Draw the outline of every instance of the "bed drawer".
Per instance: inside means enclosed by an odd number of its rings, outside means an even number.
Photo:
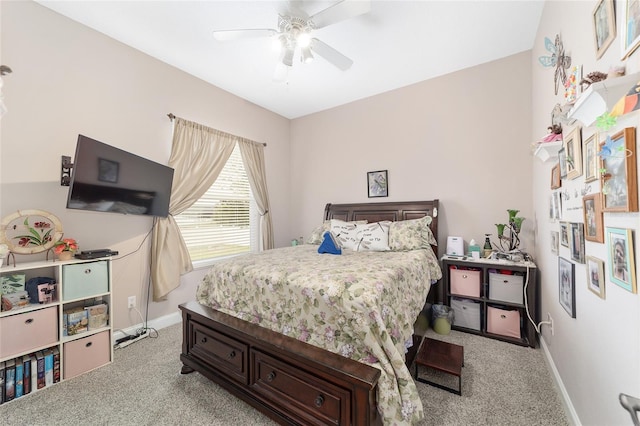
[[[194,357],[200,359],[209,365],[213,366],[233,379],[243,384],[248,384],[248,345],[240,342],[226,335],[210,329],[196,322],[190,322],[191,335],[189,343],[190,346],[189,351]]]
[[[346,425],[350,423],[350,416],[349,409],[351,396],[349,391],[325,381],[320,378],[301,369],[285,363],[254,348],[251,353],[252,364],[251,387],[266,399],[276,402],[280,406],[285,407],[295,413],[296,417],[305,419],[305,424],[324,425],[329,424]]]

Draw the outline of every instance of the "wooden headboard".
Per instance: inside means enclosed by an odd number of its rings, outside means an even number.
[[[346,221],[367,220],[369,223],[387,220],[392,221],[410,220],[420,218],[427,215],[432,217],[430,228],[437,241],[438,237],[438,206],[439,200],[434,200],[407,202],[360,203],[346,204],[326,204],[325,211],[324,220],[337,219]],[[437,255],[437,248],[434,247],[434,251]]]

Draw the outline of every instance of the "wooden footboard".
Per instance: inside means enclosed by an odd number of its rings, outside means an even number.
[[[381,372],[377,369],[236,318],[195,302],[180,305],[183,318],[182,373],[199,372],[281,424],[294,425],[373,425],[382,423],[376,405],[377,383]]]

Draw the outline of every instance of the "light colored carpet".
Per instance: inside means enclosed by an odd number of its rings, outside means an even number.
[[[158,338],[148,338],[115,352],[115,361],[109,365],[89,373],[26,396],[0,406],[0,417],[5,425],[73,425],[77,424],[114,425],[274,425],[272,421],[197,373],[180,375],[181,325],[175,325],[159,331]],[[421,383],[417,384],[427,415],[421,425],[510,425],[568,425],[560,400],[555,390],[540,349],[525,348],[469,334],[453,331],[448,335],[438,335],[428,329],[427,336],[463,345],[465,353],[465,366],[463,370],[463,394],[459,396]]]

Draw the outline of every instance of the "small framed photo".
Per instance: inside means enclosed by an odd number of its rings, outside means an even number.
[[[634,251],[632,233],[631,229],[611,228],[607,226],[606,231],[607,239],[608,265],[610,281],[633,293],[637,293],[635,269]]]
[[[590,137],[585,141],[583,149],[584,157],[585,182],[589,182],[594,181],[598,179],[598,158],[596,149],[598,137],[597,133]]]
[[[104,182],[117,183],[118,179],[119,171],[119,164],[118,162],[105,159],[101,158],[98,158],[98,180]]]
[[[565,150],[566,173],[567,179],[573,179],[582,175],[582,152],[581,129],[578,125],[572,129],[568,131],[566,135],[563,135],[563,147]]]
[[[585,247],[584,228],[583,223],[570,223],[570,244],[571,258],[579,263],[585,263]]]
[[[635,128],[629,127],[615,134],[611,138],[600,144],[601,151],[600,156],[600,167],[602,171],[602,180],[601,191],[603,195],[603,211],[610,212],[638,212],[638,206],[637,170],[635,149],[636,143],[636,135]]]
[[[567,176],[567,168],[566,155],[566,151],[564,147],[563,147],[559,149],[558,154],[559,163],[560,169],[560,173],[561,179],[565,179]]]
[[[551,233],[551,252],[557,255],[559,254],[559,242],[560,236],[558,231],[550,231]]]
[[[600,297],[600,298],[605,299],[605,286],[604,265],[604,261],[592,256],[587,256],[586,262],[587,278],[587,283],[588,289]]]
[[[562,246],[569,247],[569,223],[567,222],[560,222],[560,243]]]
[[[583,197],[583,212],[585,228],[585,239],[589,241],[604,243],[603,213],[601,207],[601,194],[592,194]]]
[[[550,188],[553,189],[557,189],[561,187],[561,185],[560,164],[558,163],[552,168],[551,173],[551,183]]]
[[[593,21],[595,41],[596,59],[599,59],[604,53],[616,37],[614,0],[599,0],[593,12]]]
[[[388,197],[388,175],[387,170],[382,170],[378,171],[367,172],[368,196],[369,198],[378,197]]]
[[[621,50],[622,54],[622,61],[632,54],[640,44],[640,15],[638,12],[638,0],[625,0],[624,5],[625,9],[623,15],[623,21],[621,26],[622,30],[622,46]]]
[[[561,305],[572,318],[576,318],[576,308],[575,304],[576,300],[575,295],[575,265],[568,260],[561,257],[558,258],[559,286],[559,301]]]

